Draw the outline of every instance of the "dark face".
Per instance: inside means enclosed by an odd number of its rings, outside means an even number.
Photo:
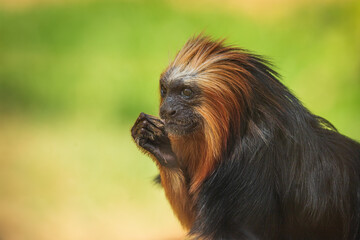
[[[160,117],[165,123],[165,129],[170,133],[176,135],[185,135],[193,132],[197,130],[200,124],[200,118],[193,107],[199,105],[200,92],[197,86],[191,80],[184,78],[169,80],[165,78],[160,80],[160,90],[162,101],[160,108]]]

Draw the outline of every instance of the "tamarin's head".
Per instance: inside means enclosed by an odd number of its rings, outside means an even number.
[[[161,75],[160,80],[160,90],[161,96],[160,113],[160,117],[164,120],[167,131],[172,135],[178,137],[187,136],[195,133],[202,132],[212,141],[211,145],[220,143],[227,144],[225,142],[229,133],[230,124],[235,123],[239,123],[241,115],[246,111],[251,89],[245,79],[249,73],[247,67],[251,62],[251,55],[240,49],[223,45],[223,40],[215,41],[201,35],[189,40],[185,45],[178,53],[175,58]]]
[[[215,164],[231,145],[229,141],[236,139],[251,128],[251,132],[257,132],[256,118],[266,117],[269,109],[276,112],[283,112],[283,107],[279,103],[288,101],[291,96],[283,93],[285,88],[277,79],[277,73],[268,67],[268,62],[257,56],[239,48],[225,45],[223,40],[215,41],[207,37],[200,35],[190,39],[178,53],[175,58],[161,75],[160,82],[161,101],[160,106],[160,116],[165,124],[165,128],[173,142],[180,141],[180,145],[185,147],[178,153],[183,154],[193,150],[188,150],[186,142],[191,141],[190,145],[200,146],[206,156],[202,156],[200,164],[201,171],[198,171],[193,189],[211,172]]]

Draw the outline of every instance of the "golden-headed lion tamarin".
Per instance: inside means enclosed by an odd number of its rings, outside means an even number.
[[[136,144],[151,156],[157,164],[160,172],[160,182],[174,211],[184,228],[189,229],[189,237],[195,239],[227,239],[305,240],[360,239],[360,144],[338,133],[328,121],[309,112],[300,102],[278,79],[278,75],[263,58],[238,48],[224,45],[223,41],[215,41],[201,35],[189,40],[160,77],[160,119],[143,113],[137,119],[131,131]]]

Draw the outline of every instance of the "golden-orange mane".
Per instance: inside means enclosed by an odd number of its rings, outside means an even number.
[[[191,81],[195,81],[201,90],[201,102],[200,106],[196,107],[196,111],[202,116],[203,122],[202,130],[192,135],[183,137],[174,136],[170,136],[174,147],[174,151],[188,169],[191,181],[190,184],[190,191],[195,192],[204,179],[213,171],[222,153],[226,151],[227,141],[229,134],[229,127],[231,123],[235,124],[240,124],[240,118],[245,99],[250,100],[249,88],[243,77],[252,77],[245,69],[240,67],[241,63],[247,61],[248,55],[239,49],[223,45],[224,40],[214,41],[207,37],[201,35],[189,40],[185,45],[178,53],[175,58],[162,75],[170,75],[191,76]]]

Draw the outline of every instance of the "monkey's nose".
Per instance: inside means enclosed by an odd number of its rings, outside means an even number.
[[[177,112],[175,109],[167,108],[162,108],[160,112],[160,117],[166,119],[166,118],[170,118],[175,116]]]

